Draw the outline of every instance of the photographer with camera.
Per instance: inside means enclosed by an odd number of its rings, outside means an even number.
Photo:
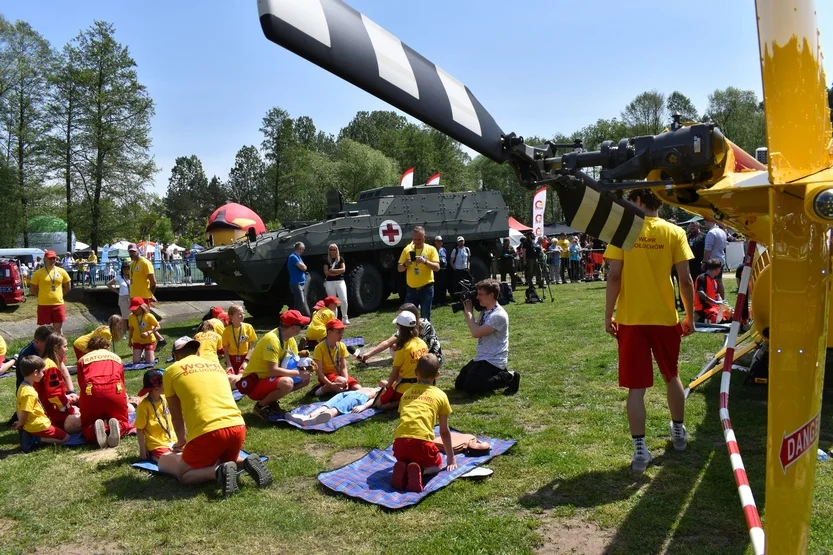
[[[474,290],[464,288],[459,297],[466,322],[473,337],[477,339],[476,354],[461,370],[455,381],[455,389],[471,394],[478,394],[505,388],[505,393],[510,394],[516,393],[519,389],[520,375],[517,371],[512,372],[507,370],[509,344],[508,337],[509,320],[506,312],[497,300],[500,293],[500,285],[495,279],[486,279],[477,283]],[[475,320],[473,313],[475,307],[480,313],[479,319]],[[451,306],[456,313],[460,307]]]
[[[431,310],[434,294],[434,272],[440,271],[440,262],[439,255],[435,247],[425,244],[425,229],[421,226],[414,226],[412,233],[412,242],[404,248],[399,259],[398,272],[406,272],[406,281],[407,287],[406,302],[415,304],[420,310],[421,317],[430,321]]]

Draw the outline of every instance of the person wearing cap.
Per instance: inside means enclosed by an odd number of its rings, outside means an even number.
[[[345,281],[346,265],[343,257],[340,256],[338,245],[332,242],[328,247],[328,256],[323,268],[325,279],[324,285],[327,295],[337,297],[341,302],[341,320],[345,325],[349,325],[347,289]]]
[[[277,401],[290,393],[309,384],[311,374],[306,368],[289,369],[289,359],[298,359],[298,349],[295,337],[300,334],[302,326],[310,323],[310,318],[295,310],[288,310],[280,316],[280,326],[264,335],[257,344],[237,385],[237,389],[256,402],[253,409],[256,414],[266,420],[273,416],[278,416],[284,412]]]
[[[313,355],[316,366],[317,377],[320,385],[313,393],[317,396],[322,396],[326,394],[338,393],[348,390],[359,389],[360,385],[356,379],[348,374],[347,364],[348,350],[342,341],[345,325],[340,320],[333,318],[326,323],[326,336],[323,341],[319,342],[315,348]]]
[[[133,364],[140,363],[144,353],[145,363],[155,363],[156,338],[156,332],[160,329],[159,324],[155,317],[150,312],[149,308],[144,299],[140,297],[134,297],[131,301],[130,307],[131,315],[128,320],[128,324],[130,339],[133,351]]]
[[[470,270],[471,264],[471,253],[469,248],[465,246],[465,239],[461,236],[457,236],[456,245],[449,255],[449,261],[453,270],[451,286],[452,293],[457,293],[460,289],[460,281],[466,281],[471,282],[472,278]]]
[[[138,393],[139,397],[146,396],[137,406],[134,426],[136,430],[139,449],[139,458],[159,463],[160,458],[172,452],[172,448],[177,439],[167,401],[164,395],[163,378],[163,371],[156,369],[152,369],[145,372],[143,379],[143,387]]]
[[[434,304],[437,306],[444,306],[447,295],[449,278],[448,259],[448,255],[447,251],[443,246],[443,239],[441,235],[437,235],[434,239],[434,246],[437,251],[439,258],[440,269],[435,274],[435,281]]]
[[[77,376],[79,387],[79,396],[78,405],[81,412],[81,429],[84,438],[88,443],[97,442],[100,448],[119,446],[120,438],[131,430],[128,413],[123,364],[121,358],[109,350],[110,342],[105,336],[97,335],[90,339],[88,345],[89,351],[77,360]]]
[[[303,261],[301,256],[305,250],[305,246],[303,242],[296,242],[293,248],[293,252],[288,258],[287,263],[287,267],[289,274],[289,287],[292,294],[292,304],[291,308],[300,312],[304,315],[310,317],[309,309],[307,305],[304,289],[306,278],[307,267]]]
[[[397,408],[404,393],[417,382],[415,371],[417,363],[422,356],[428,352],[428,347],[419,336],[417,317],[409,311],[401,311],[392,322],[397,326],[396,339],[394,346],[395,353],[391,372],[388,379],[379,381],[379,386],[387,389],[379,396],[377,404],[383,410],[392,410]]]
[[[331,321],[336,318],[337,307],[341,304],[340,300],[334,296],[329,296],[322,300],[324,307],[314,313],[309,326],[307,330],[305,340],[306,340],[305,347],[308,349],[313,349],[324,339],[327,334],[327,329],[326,325]]]
[[[406,280],[407,288],[406,301],[415,304],[420,310],[422,318],[430,320],[432,306],[434,294],[434,273],[440,270],[439,255],[435,247],[425,244],[425,229],[421,226],[415,226],[412,232],[412,242],[404,248],[399,259],[398,271],[406,274]]]
[[[118,304],[122,318],[128,319],[130,315],[130,287],[131,283],[130,276],[130,264],[126,261],[121,263],[120,271],[118,275],[107,283],[107,287],[112,291],[118,295]]]
[[[177,439],[173,447],[174,454],[161,457],[158,463],[160,471],[175,475],[182,484],[194,484],[216,480],[225,497],[238,491],[237,472],[239,468],[246,471],[260,488],[272,483],[272,475],[255,454],[242,458],[240,452],[246,436],[246,426],[230,390],[225,369],[216,362],[206,360],[198,356],[199,342],[186,336],[174,341],[175,362],[164,371],[162,379],[163,393],[166,398]]]
[[[30,282],[30,293],[37,297],[37,325],[52,325],[56,332],[60,334],[66,317],[64,302],[64,297],[71,289],[71,279],[68,273],[62,268],[56,266],[57,255],[55,251],[49,250],[44,254],[45,266],[35,271]]]

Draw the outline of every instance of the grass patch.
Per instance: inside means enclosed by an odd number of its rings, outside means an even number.
[[[37,318],[37,298],[27,294],[26,302],[13,305],[8,305],[0,309],[0,322],[17,322],[31,318]],[[86,306],[82,303],[65,300],[65,310],[68,315],[82,312],[87,310]]]
[[[95,552],[260,553],[264,552],[417,553],[563,553],[562,548],[588,553],[742,554],[751,552],[728,457],[722,442],[717,406],[718,380],[712,380],[689,397],[686,420],[691,444],[682,455],[670,449],[664,387],[653,388],[648,394],[648,444],[658,461],[642,477],[629,472],[631,446],[624,409],[625,392],[616,386],[616,346],[603,330],[604,283],[555,286],[556,303],[510,305],[511,348],[510,367],[522,373],[521,391],[515,396],[492,395],[473,401],[452,392],[452,426],[465,431],[519,440],[510,452],[491,461],[495,476],[480,482],[458,480],[414,508],[394,513],[324,492],[315,474],[392,442],[395,417],[376,417],[328,435],[305,434],[293,428],[268,426],[251,413],[251,401],[240,402],[248,425],[247,450],[269,455],[276,484],[260,492],[243,481],[241,494],[222,502],[211,485],[184,488],[171,479],[147,476],[128,467],[138,452],[135,438],[124,439],[115,458],[91,457],[91,448],[69,449],[48,447],[25,456],[16,451],[17,436],[4,428],[0,436],[0,524],[5,552],[64,549]],[[764,506],[766,389],[741,386],[742,374],[734,377],[732,417],[758,504]],[[461,315],[444,308],[432,313],[447,359],[438,383],[450,391],[457,371],[475,352]],[[833,480],[833,464],[818,465],[810,553],[833,552],[833,502],[828,498]],[[697,334],[683,341],[680,375],[688,381],[720,345],[721,335]],[[353,318],[347,336],[364,336],[368,344],[389,336],[395,303],[389,302],[383,312]],[[13,380],[0,380],[0,417],[11,414],[14,404]],[[388,364],[359,369],[350,369],[362,383],[373,383],[390,372]],[[163,332],[169,339],[192,333],[196,321],[168,326],[162,321]],[[135,394],[141,386],[141,371],[127,375],[128,393]],[[261,335],[275,323],[250,319]],[[304,402],[296,393],[283,404],[290,407]],[[822,446],[829,448],[833,435],[822,430]]]

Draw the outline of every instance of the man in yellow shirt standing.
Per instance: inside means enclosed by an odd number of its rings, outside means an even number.
[[[56,251],[48,250],[44,256],[45,263],[43,267],[34,272],[30,282],[30,292],[38,298],[37,319],[37,325],[52,325],[56,333],[61,334],[63,322],[67,320],[64,305],[64,295],[70,291],[71,285],[71,279],[68,273],[62,268],[56,266],[57,256]]]
[[[146,305],[150,308],[152,302],[156,302],[155,291],[157,285],[152,262],[146,258],[139,255],[138,246],[131,242],[128,246],[128,252],[131,260],[129,265],[130,269],[129,273],[130,277],[130,298],[139,297],[143,299]],[[155,334],[157,341],[156,349],[161,350],[167,342],[158,330]]]
[[[164,371],[162,381],[164,394],[167,401],[177,440],[173,447],[174,455],[168,455],[159,459],[159,471],[175,475],[182,484],[197,484],[215,479],[226,497],[238,491],[237,475],[238,466],[249,474],[255,481],[258,487],[269,485],[274,478],[257,455],[239,456],[246,434],[246,426],[229,387],[225,369],[217,363],[201,358],[197,354],[200,344],[189,337],[182,337],[174,343],[174,357],[176,362]]]
[[[608,246],[604,254],[610,265],[607,281],[605,323],[606,331],[618,340],[619,385],[628,389],[627,414],[634,447],[632,470],[643,472],[653,458],[645,443],[646,410],[644,400],[645,390],[653,385],[652,354],[667,386],[667,402],[671,414],[670,435],[675,450],[684,451],[687,444],[687,433],[683,423],[685,403],[684,390],[678,374],[678,361],[682,336],[694,332],[693,287],[688,261],[693,257],[684,230],[657,217],[662,203],[650,189],[634,189],[629,192],[629,200],[644,212],[646,217],[639,237],[632,250],[625,252],[615,246]],[[671,280],[672,266],[677,272],[686,316],[681,325],[676,309],[674,289]]]
[[[406,272],[407,293],[405,302],[415,304],[419,309],[421,318],[430,321],[431,310],[434,294],[434,272],[440,271],[440,259],[436,248],[425,243],[425,229],[421,226],[415,226],[412,232],[412,242],[404,248],[400,257],[398,267],[398,272]]]

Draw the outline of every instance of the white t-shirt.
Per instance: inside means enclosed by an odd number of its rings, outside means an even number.
[[[502,306],[498,304],[492,309],[484,311],[480,314],[478,322],[481,325],[487,325],[493,328],[496,332],[478,339],[474,361],[485,361],[501,369],[505,369],[508,362],[508,352],[509,348],[508,331],[509,324],[508,315]]]
[[[720,260],[725,263],[725,251],[727,238],[725,232],[719,226],[715,225],[707,233],[705,241],[705,251],[710,251],[710,255],[709,258],[715,258]]]
[[[122,275],[118,275],[116,279],[119,287],[119,296],[129,296],[130,280],[125,279]]]
[[[468,270],[469,249],[466,247],[461,248],[455,247],[452,251],[450,256],[453,257],[453,265],[454,269],[461,270]]]

